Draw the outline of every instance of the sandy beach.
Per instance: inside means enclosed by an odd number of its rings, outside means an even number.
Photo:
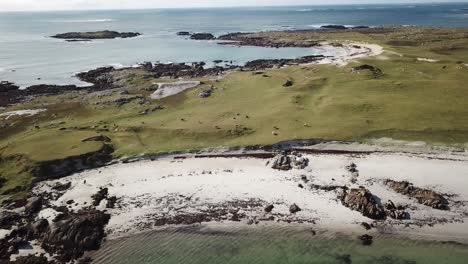
[[[76,174],[59,180],[40,183],[34,190],[35,193],[48,193],[57,199],[51,202],[52,206],[66,206],[72,211],[77,211],[93,203],[93,195],[103,188],[107,188],[109,197],[114,196],[118,199],[114,208],[105,208],[109,200],[103,199],[96,208],[112,214],[106,231],[110,239],[170,225],[169,219],[204,214],[212,218],[209,224],[236,222],[247,224],[290,223],[307,223],[323,229],[350,232],[362,230],[361,223],[366,222],[375,226],[374,232],[412,234],[421,238],[467,242],[468,236],[466,220],[468,209],[466,203],[468,192],[465,188],[468,180],[468,155],[464,153],[439,152],[435,154],[414,154],[399,152],[370,152],[366,154],[303,154],[310,161],[305,169],[277,170],[271,167],[272,159],[220,157],[212,158],[207,157],[201,158],[191,155],[162,157],[158,159],[117,164]],[[404,220],[397,220],[389,217],[385,220],[373,220],[343,205],[339,198],[340,189],[325,190],[327,186],[345,186],[350,189],[364,187],[374,195],[380,205],[390,200],[397,205],[403,206],[410,217]],[[387,179],[412,182],[415,186],[443,193],[449,201],[449,210],[439,210],[420,204],[417,200],[395,192],[383,183]],[[58,183],[71,183],[71,187],[61,194],[51,189]],[[39,213],[39,217],[51,220],[56,216],[56,212],[49,208]],[[358,176],[346,168],[352,163],[357,165]],[[302,210],[291,214],[290,208],[294,203]],[[270,213],[264,209],[269,205],[274,205]],[[330,145],[335,151],[337,145]]]

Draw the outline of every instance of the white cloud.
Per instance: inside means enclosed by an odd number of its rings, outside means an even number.
[[[25,10],[56,10],[99,9],[116,9],[139,8],[161,8],[184,7],[211,7],[234,6],[254,6],[277,5],[303,5],[326,4],[339,4],[352,3],[356,4],[393,2],[389,0],[376,0],[372,1],[352,0],[330,0],[325,2],[321,0],[200,0],[196,1],[190,0],[0,0],[0,11]],[[415,3],[426,1],[412,0],[400,0],[399,2]],[[452,0],[437,0],[437,2],[448,2]]]

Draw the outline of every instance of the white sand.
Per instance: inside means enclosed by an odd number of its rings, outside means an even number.
[[[439,62],[439,60],[432,59],[426,58],[417,58],[418,61],[428,62],[432,63]]]
[[[8,119],[12,116],[16,116],[18,115],[23,116],[23,115],[27,116],[31,116],[39,114],[39,113],[47,111],[47,109],[28,109],[24,110],[21,110],[13,111],[2,113],[1,112],[0,117],[7,117],[4,119]]]
[[[340,48],[332,47],[329,43],[325,42],[321,45],[327,49],[343,50],[341,53],[336,55],[331,58],[326,58],[318,62],[318,64],[333,64],[339,66],[343,66],[347,65],[350,61],[362,58],[368,57],[377,56],[381,55],[384,51],[383,47],[375,44],[359,43],[351,42],[342,44],[344,46]],[[357,48],[358,45],[361,48]]]
[[[301,182],[301,175],[305,175],[312,181],[308,184],[331,185],[346,185],[350,187],[365,186],[384,203],[389,199],[397,204],[410,205],[411,220],[404,220],[403,223],[412,223],[445,219],[454,223],[436,226],[433,233],[431,228],[421,228],[398,226],[389,226],[393,231],[406,233],[413,232],[419,235],[437,236],[442,239],[447,237],[451,240],[468,241],[468,225],[454,222],[466,220],[468,208],[465,204],[452,205],[450,211],[442,211],[423,206],[405,196],[397,194],[383,185],[383,179],[408,180],[417,186],[457,195],[453,199],[457,201],[468,201],[468,157],[453,156],[449,153],[438,154],[412,155],[397,153],[377,153],[363,156],[349,155],[306,155],[311,160],[309,165],[305,170],[277,171],[265,165],[266,160],[257,159],[219,158],[190,158],[178,160],[168,157],[153,161],[143,161],[125,164],[118,164],[77,174],[57,181],[73,183],[71,188],[53,204],[64,205],[70,199],[79,204],[71,206],[72,210],[77,210],[91,203],[91,195],[95,194],[101,187],[108,187],[110,195],[116,195],[120,200],[121,208],[106,209],[113,215],[107,228],[111,238],[145,230],[153,227],[141,226],[157,217],[198,212],[207,209],[207,205],[224,206],[228,202],[255,199],[261,200],[263,205],[274,204],[273,214],[277,219],[292,220],[316,221],[318,227],[340,230],[350,230],[358,228],[361,221],[373,222],[358,212],[346,208],[336,199],[338,193],[312,190],[308,188],[301,189],[297,185]],[[353,161],[357,164],[360,175],[356,184],[350,183],[351,175],[344,168]],[[250,217],[264,217],[263,206],[240,210]],[[33,191],[38,193],[50,191],[56,180],[39,184]],[[294,202],[303,210],[295,215],[289,213],[288,208]],[[388,219],[380,224],[390,224],[394,220]],[[105,209],[105,200],[98,208]],[[49,210],[43,215],[51,215]]]
[[[201,84],[200,83],[199,81],[177,81],[179,82],[165,83],[157,83],[158,87],[158,88],[151,96],[152,99],[160,99],[168,97],[174,95],[178,94],[188,89],[194,88]]]

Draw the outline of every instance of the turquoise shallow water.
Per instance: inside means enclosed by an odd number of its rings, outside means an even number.
[[[14,81],[23,86],[41,83],[54,83],[59,84],[78,83],[72,77],[73,73],[107,65],[129,66],[144,61],[181,62],[228,60],[240,64],[250,60],[261,58],[290,58],[321,53],[315,49],[275,49],[248,47],[239,48],[218,45],[214,42],[205,42],[189,41],[174,34],[179,31],[210,32],[217,35],[229,32],[301,29],[314,29],[326,24],[361,25],[377,26],[382,25],[412,25],[462,27],[468,27],[468,2],[457,4],[393,5],[316,6],[288,7],[234,8],[207,9],[145,10],[59,12],[34,12],[0,13],[0,80]],[[143,33],[141,37],[130,39],[102,40],[90,42],[77,42],[71,43],[49,38],[47,36],[70,31],[93,31],[106,29],[121,31],[137,31]]]
[[[238,227],[218,227],[214,228],[194,227],[189,227],[144,233],[129,237],[107,242],[94,256],[94,263],[105,264],[161,263],[168,264],[190,263],[197,264],[218,263],[241,264],[251,264],[321,263],[406,264],[440,264],[444,263],[463,264],[467,263],[468,257],[468,246],[446,243],[411,240],[390,235],[375,235],[373,246],[362,246],[359,240],[355,236],[319,231],[314,236],[310,228],[293,226],[277,227],[247,226]]]

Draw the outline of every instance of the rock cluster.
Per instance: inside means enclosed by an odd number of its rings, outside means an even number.
[[[432,190],[424,189],[413,186],[413,184],[405,181],[400,181],[386,180],[385,183],[387,186],[396,192],[405,195],[409,197],[414,198],[421,204],[432,207],[432,208],[442,210],[449,210],[449,203],[447,199],[443,195]]]
[[[54,223],[52,225],[42,240],[42,244],[44,249],[49,252],[54,252],[62,256],[62,258],[66,261],[78,258],[86,251],[99,249],[101,241],[104,236],[104,227],[108,222],[111,216],[96,210],[81,211],[77,213],[70,213],[61,220]]]
[[[257,71],[274,68],[281,67],[289,65],[293,65],[304,64],[310,63],[322,60],[322,59],[326,58],[325,56],[321,55],[312,55],[310,56],[306,56],[294,59],[263,59],[255,60],[247,62],[243,68],[244,70],[253,71]]]
[[[402,206],[396,206],[390,199],[385,205],[385,211],[386,215],[394,219],[402,220],[407,219],[409,218],[409,214],[406,212],[405,213],[405,208]]]
[[[311,40],[305,40],[295,41],[291,40],[275,39],[267,37],[259,36],[255,34],[251,33],[231,33],[217,37],[218,40],[229,41],[227,42],[221,42],[217,44],[225,45],[248,46],[270,47],[277,48],[293,47],[302,48],[307,48],[319,46],[321,44],[317,41]]]
[[[352,189],[348,191],[344,191],[344,192],[341,198],[342,203],[347,207],[353,210],[361,212],[365,216],[372,219],[380,220],[385,219],[385,213],[382,207],[378,204],[376,200],[370,191],[362,187],[358,189]]]
[[[309,160],[301,155],[297,153],[292,153],[290,156],[286,153],[282,153],[273,158],[271,166],[273,169],[282,170],[290,170],[294,168],[297,169],[303,169],[308,166],[309,162]]]

